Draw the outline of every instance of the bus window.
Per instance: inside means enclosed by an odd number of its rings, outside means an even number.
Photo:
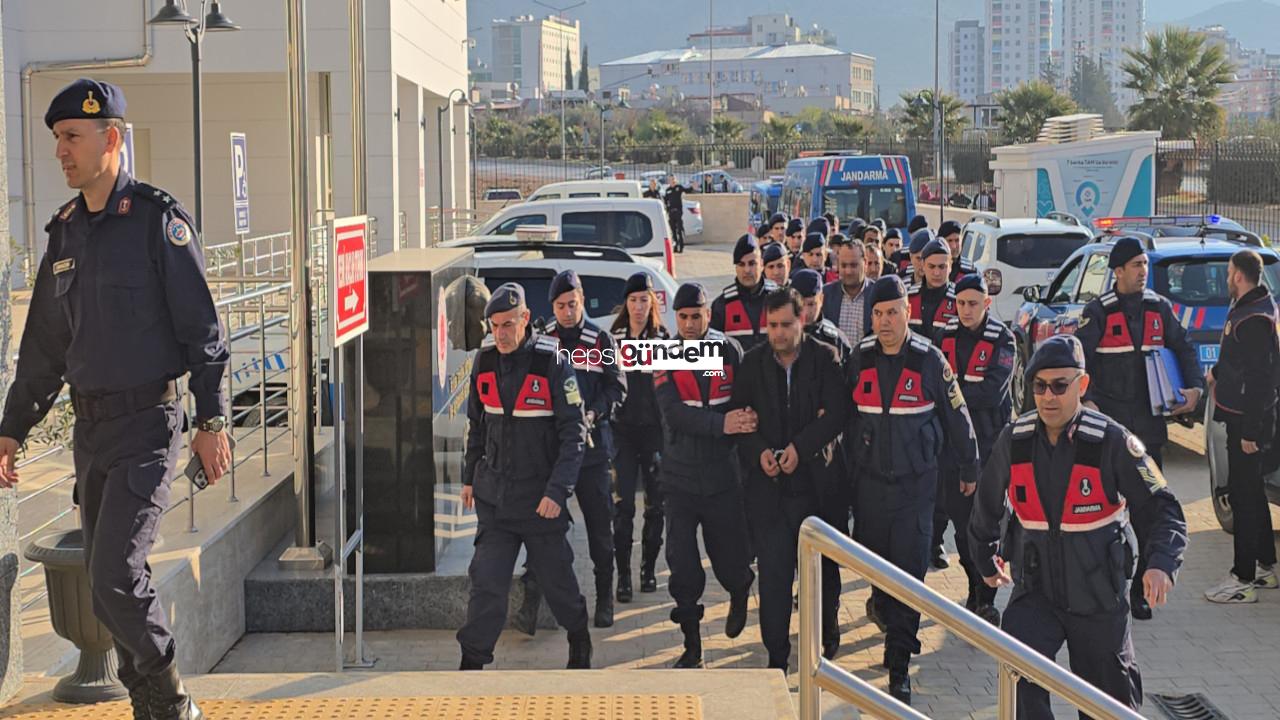
[[[900,227],[906,225],[905,194],[904,189],[899,185],[892,186],[830,187],[823,190],[823,211],[833,213],[842,218],[858,217],[868,222],[877,218],[883,219],[889,227]]]

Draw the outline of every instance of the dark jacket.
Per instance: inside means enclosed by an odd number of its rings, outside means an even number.
[[[816,322],[805,326],[804,331],[806,336],[831,346],[837,351],[837,357],[842,369],[852,353],[853,347],[846,335],[831,321],[825,318],[821,318]]]
[[[840,311],[844,296],[842,283],[838,280],[828,283],[823,288],[823,299],[822,316],[839,327]],[[864,299],[861,319],[864,337],[871,332],[871,325],[872,309],[871,304],[865,301],[869,298],[868,290],[874,281],[864,278],[862,291]]]
[[[613,423],[616,430],[625,427],[658,427],[661,423],[654,390],[653,371],[645,369],[625,372],[627,390],[623,404],[614,412]],[[619,328],[612,334],[616,344],[624,340],[668,339],[669,335],[664,327],[658,326],[656,332],[642,331],[641,337],[631,338],[629,328]]]
[[[975,430],[980,458],[986,458],[998,434],[1012,419],[1011,381],[1015,355],[1015,339],[1009,328],[987,313],[977,331],[964,327],[957,318],[950,321],[937,335],[934,342],[942,351],[959,382]]]
[[[778,287],[765,277],[754,288],[748,289],[743,287],[736,281],[724,288],[720,295],[713,300],[711,307],[710,327],[721,332],[740,343],[744,352],[767,339],[765,312],[765,296]]]
[[[970,274],[976,274],[978,271],[976,266],[969,260],[963,257],[952,258],[951,270],[948,278],[950,283],[955,284],[962,276]]]
[[[1257,287],[1247,293],[1231,306],[1223,331],[1219,358],[1212,371],[1216,382],[1214,416],[1216,420],[1234,424],[1239,430],[1241,439],[1262,443],[1272,441],[1277,389],[1280,385],[1280,346],[1277,339],[1277,323],[1280,319],[1280,312],[1267,287]]]
[[[582,397],[584,414],[588,411],[595,412],[594,426],[590,428],[591,440],[587,445],[582,463],[584,467],[607,462],[613,457],[613,440],[610,422],[617,407],[621,405],[627,393],[626,379],[618,362],[602,362],[610,353],[616,357],[617,348],[613,337],[585,318],[585,314],[576,327],[566,328],[553,323],[547,334],[559,340],[562,351],[566,351],[577,376]]]

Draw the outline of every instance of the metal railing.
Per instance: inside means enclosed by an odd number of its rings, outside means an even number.
[[[1017,681],[1023,678],[1065,699],[1078,709],[1095,717],[1122,720],[1143,720],[1141,716],[1072,673],[958,605],[821,520],[810,516],[801,525],[798,544],[800,636],[799,720],[817,720],[820,716],[822,690],[830,691],[861,710],[879,717],[921,720],[928,717],[893,698],[820,655],[821,609],[821,564],[824,557],[860,574],[870,583],[915,610],[931,618],[963,640],[996,660],[998,668],[997,719],[1015,720]]]

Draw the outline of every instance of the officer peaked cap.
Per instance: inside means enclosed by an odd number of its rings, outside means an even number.
[[[578,275],[573,269],[567,269],[557,274],[551,282],[548,295],[548,301],[553,301],[561,295],[572,290],[582,290],[582,284]]]
[[[485,318],[489,318],[498,313],[512,310],[525,304],[525,293],[523,287],[513,281],[501,285],[492,294],[484,309]]]
[[[114,118],[121,119],[125,117],[126,101],[122,89],[114,84],[85,78],[81,78],[64,87],[52,100],[44,118],[46,126],[51,129],[57,121],[68,119],[103,119]]]
[[[805,268],[792,273],[790,280],[791,287],[795,289],[802,298],[811,298],[817,295],[822,290],[822,278],[817,271],[811,269]]]
[[[900,277],[892,274],[878,278],[871,287],[871,293],[870,302],[872,306],[884,302],[901,299],[906,296],[906,289]]]

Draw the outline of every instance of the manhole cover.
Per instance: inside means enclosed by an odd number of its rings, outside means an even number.
[[[1228,720],[1226,715],[1215,706],[1201,693],[1182,695],[1152,694],[1148,696],[1170,720]]]

